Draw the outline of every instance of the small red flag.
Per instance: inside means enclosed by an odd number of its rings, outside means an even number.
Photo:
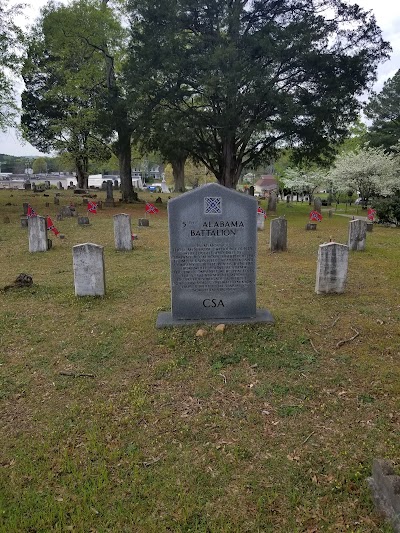
[[[156,208],[153,204],[149,203],[146,203],[145,209],[146,211],[146,213],[153,214],[155,214],[159,212],[158,208]]]
[[[36,217],[37,215],[37,214],[31,206],[32,205],[28,204],[27,215],[29,217]]]
[[[376,213],[376,210],[371,208],[368,208],[368,212],[367,216],[368,220],[373,221],[375,217]]]
[[[323,217],[322,216],[318,211],[311,211],[309,217],[310,220],[321,221]]]
[[[87,211],[91,213],[97,214],[97,204],[94,202],[88,201],[87,207]]]
[[[60,233],[54,225],[52,220],[48,215],[47,217],[47,229],[52,231],[55,235],[56,236],[58,236]]]

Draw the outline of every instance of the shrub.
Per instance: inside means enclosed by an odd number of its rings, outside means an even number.
[[[398,192],[390,198],[383,198],[375,199],[372,203],[373,208],[376,210],[376,214],[378,218],[381,223],[395,224],[396,226],[400,226],[400,192]]]

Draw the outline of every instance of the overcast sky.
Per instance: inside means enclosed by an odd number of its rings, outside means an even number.
[[[349,3],[356,3],[366,10],[372,10],[376,16],[377,22],[381,29],[385,40],[389,41],[393,49],[390,60],[381,65],[378,70],[378,80],[374,87],[374,91],[380,91],[385,81],[393,76],[400,68],[400,2],[395,0],[349,0]],[[10,130],[5,133],[0,133],[0,153],[15,155],[22,155],[31,156],[40,154],[37,150],[28,143],[23,144],[18,138],[15,130]],[[27,24],[33,21],[39,13],[41,6],[47,3],[46,0],[27,0],[24,20],[21,20],[20,24]],[[68,0],[61,0],[66,4]]]

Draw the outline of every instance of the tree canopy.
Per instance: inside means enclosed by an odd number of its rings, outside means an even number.
[[[131,22],[131,37],[127,75],[132,102],[142,99],[153,113],[160,109],[173,109],[176,122],[191,128],[194,134],[186,148],[193,159],[203,163],[224,186],[235,187],[243,168],[256,165],[264,159],[271,159],[280,146],[292,146],[297,158],[317,159],[321,156],[333,156],[332,144],[347,134],[347,125],[355,120],[360,104],[357,98],[374,79],[377,64],[386,57],[390,48],[382,38],[373,16],[358,7],[336,0],[211,0],[205,4],[197,0],[126,0]]]
[[[290,189],[293,193],[302,194],[304,193],[308,195],[311,204],[315,191],[327,182],[326,171],[319,169],[304,169],[291,167],[286,169],[281,179],[284,187]]]
[[[0,0],[0,130],[4,131],[8,127],[15,125],[15,120],[18,114],[18,108],[14,96],[14,83],[11,75],[19,72],[20,61],[21,57],[19,53],[23,42],[22,32],[15,22],[15,17],[21,12],[22,4],[17,4],[13,6],[8,6],[7,0]]]
[[[381,146],[390,151],[394,145],[396,145],[400,139],[400,69],[392,78],[386,81],[381,92],[374,94],[368,103],[364,110],[365,114],[372,122],[367,134],[367,138],[372,146]]]
[[[44,151],[52,149],[69,152],[74,156],[80,186],[87,186],[87,179],[89,159],[104,160],[109,159],[112,150],[118,155],[123,199],[128,202],[137,197],[132,188],[131,170],[131,135],[133,128],[129,122],[119,74],[120,59],[124,49],[124,31],[114,9],[108,7],[106,0],[77,0],[66,6],[48,3],[31,34],[23,73],[26,89],[22,95],[23,116],[22,121],[25,137],[35,146]]]
[[[370,198],[381,195],[385,196],[390,194],[399,189],[400,181],[400,177],[398,171],[398,161],[394,154],[387,154],[382,147],[372,147],[366,146],[355,151],[349,152],[338,155],[333,166],[328,175],[328,177],[334,188],[342,191],[351,190],[360,194],[364,205],[367,204]]]

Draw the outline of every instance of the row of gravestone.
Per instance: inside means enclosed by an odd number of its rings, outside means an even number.
[[[349,222],[348,240],[348,247],[350,250],[361,251],[365,250],[366,240],[366,235],[367,231],[372,231],[373,224],[360,219],[356,219]],[[287,220],[284,216],[271,220],[270,227],[270,248],[271,252],[287,251],[287,239],[288,229]],[[259,221],[262,214],[257,213],[257,226],[259,230]]]
[[[49,250],[51,246],[51,242],[47,235],[48,230],[46,218],[40,216],[28,217],[28,238],[29,252],[33,253],[38,252],[43,252]],[[114,224],[114,237],[116,250],[123,251],[127,251],[132,250],[133,246],[132,242],[131,219],[130,215],[121,213],[113,216]],[[88,217],[80,217],[84,219]]]
[[[273,323],[274,319],[268,310],[256,308],[257,200],[250,196],[244,195],[216,184],[208,184],[171,200],[168,204],[171,280],[171,312],[160,312],[157,321],[157,328],[199,322],[252,323],[256,322]],[[360,220],[350,221],[349,246],[336,243],[329,243],[319,246],[316,286],[317,294],[343,292],[346,278],[349,249],[362,250],[365,245],[365,222]],[[105,294],[104,248],[91,242],[73,246],[75,290],[77,296],[100,296]],[[283,217],[271,221],[271,234],[270,245],[271,251],[287,250],[287,220]],[[132,247],[129,215],[121,214],[114,217],[115,235],[120,234],[118,248],[124,250]],[[39,217],[29,220],[29,226],[41,227],[42,235],[46,234],[45,220]],[[43,252],[46,248],[46,239],[42,236]]]

